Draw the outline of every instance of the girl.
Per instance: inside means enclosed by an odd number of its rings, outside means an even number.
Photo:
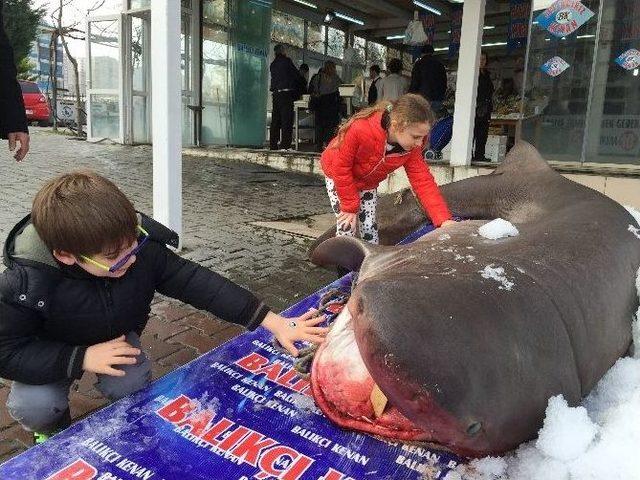
[[[355,114],[340,127],[336,136],[321,155],[321,165],[326,178],[326,186],[333,209],[337,217],[337,235],[355,236],[357,219],[360,234],[363,240],[378,244],[378,228],[376,222],[377,186],[394,170],[403,166],[416,196],[435,226],[439,227],[453,221],[449,210],[422,156],[422,149],[435,118],[427,100],[417,94],[405,94],[394,102],[382,101]]]

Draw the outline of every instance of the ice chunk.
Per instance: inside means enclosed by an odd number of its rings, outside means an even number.
[[[489,239],[494,240],[507,237],[513,237],[519,235],[519,232],[515,226],[509,222],[501,218],[498,218],[483,225],[478,229],[478,233],[483,237]]]
[[[506,461],[500,457],[492,457],[490,456],[480,459],[473,460],[470,464],[472,470],[479,479],[486,480],[497,480],[502,478],[506,471],[507,465]]]

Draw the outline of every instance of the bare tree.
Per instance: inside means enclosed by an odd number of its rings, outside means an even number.
[[[68,39],[84,40],[85,32],[77,28],[79,22],[75,22],[71,25],[63,26],[62,21],[63,9],[74,1],[72,0],[59,0],[59,6],[52,14],[52,18],[55,23],[54,33],[52,33],[52,42],[49,47],[56,52],[53,56],[50,49],[50,57],[57,57],[56,43],[54,43],[54,36],[60,39],[67,57],[72,64],[75,83],[74,93],[75,99],[75,121],[77,129],[76,134],[79,137],[84,136],[82,129],[82,103],[80,93],[80,81],[78,63],[76,59],[71,53],[68,44]],[[55,105],[52,110],[54,113],[54,130],[57,130],[57,88],[53,88],[52,103]],[[96,10],[103,6],[106,0],[96,0],[94,4],[86,11],[86,16],[89,16],[91,12]]]

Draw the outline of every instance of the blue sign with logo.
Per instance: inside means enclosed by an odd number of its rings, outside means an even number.
[[[638,68],[640,65],[640,52],[636,49],[632,48],[624,52],[619,56],[614,61],[623,68],[627,70],[632,70]]]
[[[564,60],[560,56],[555,56],[550,59],[541,66],[541,70],[546,73],[551,77],[555,77],[559,75],[567,69],[570,65]]]
[[[571,34],[590,19],[595,14],[590,9],[586,7],[578,0],[557,0],[536,18],[539,25],[557,37],[564,37]]]
[[[404,444],[342,429],[329,422],[316,406],[310,393],[310,383],[294,369],[292,357],[274,347],[267,330],[260,329],[238,337],[154,382],[146,388],[95,413],[47,441],[0,465],[0,479],[61,480],[247,480],[251,479],[264,480],[340,480],[373,479],[402,480],[441,479],[462,461],[459,457],[425,444]],[[316,306],[325,292],[336,289],[349,294],[352,278],[349,274],[283,312],[285,316],[297,316]],[[429,224],[407,238],[404,243],[412,241],[433,229]]]

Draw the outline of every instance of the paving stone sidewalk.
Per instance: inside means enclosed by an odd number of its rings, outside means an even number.
[[[309,240],[286,233],[255,226],[252,222],[300,218],[331,212],[322,180],[311,176],[282,172],[258,165],[201,158],[183,157],[184,256],[211,268],[253,291],[278,311],[333,280],[334,274],[306,262],[306,250]],[[17,165],[7,151],[5,142],[0,143],[0,248],[12,226],[29,212],[32,198],[43,182],[58,174],[75,169],[89,168],[109,177],[131,198],[138,210],[152,214],[152,162],[151,147],[95,144],[74,140],[39,129],[33,129],[31,152],[23,163]],[[154,378],[160,377],[242,332],[241,327],[225,323],[209,314],[159,295],[154,299],[151,316],[142,338],[143,348],[152,361]],[[0,463],[31,446],[31,438],[8,414],[5,404],[11,382],[0,380]],[[72,417],[82,416],[106,403],[94,387],[95,376],[87,374],[72,387],[70,399]]]

